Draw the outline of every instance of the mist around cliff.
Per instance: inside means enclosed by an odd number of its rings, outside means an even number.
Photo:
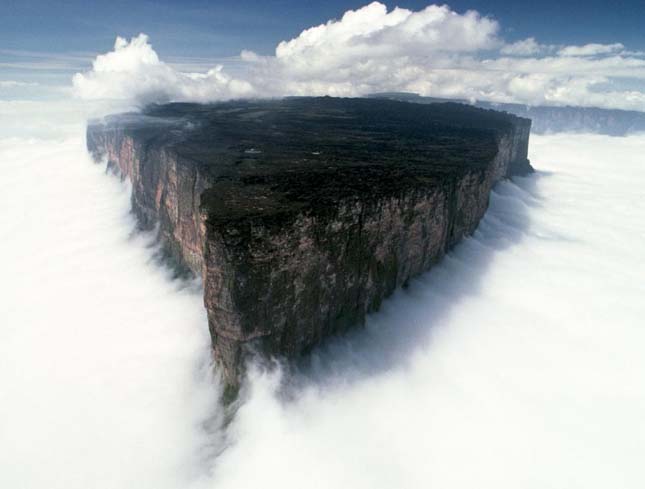
[[[382,311],[370,317],[366,328],[326,344],[295,370],[254,368],[235,419],[223,430],[223,412],[218,403],[219,386],[209,361],[209,339],[199,284],[172,279],[172,272],[157,260],[154,235],[139,233],[130,212],[128,186],[88,159],[82,135],[84,113],[64,103],[21,112],[3,104],[0,137],[0,298],[0,486],[14,488],[236,488],[263,487],[448,488],[643,487],[642,454],[645,450],[645,370],[643,316],[644,167],[645,137],[614,138],[590,135],[532,136],[530,152],[537,174],[496,186],[489,211],[473,237],[464,241],[435,268],[384,303]]]
[[[645,447],[645,394],[642,321],[645,263],[642,246],[645,211],[642,195],[645,173],[642,164],[645,137],[611,138],[603,135],[531,136],[531,155],[537,174],[496,185],[490,208],[472,239],[465,240],[435,268],[385,304],[382,311],[370,317],[366,330],[332,342],[316,353],[300,373],[288,379],[286,388],[276,373],[254,374],[247,400],[229,429],[236,441],[215,463],[212,487],[265,487],[452,488],[641,487],[645,481],[640,459]]]
[[[203,467],[203,458],[209,458],[222,443],[216,430],[220,415],[217,409],[218,386],[209,367],[208,333],[199,284],[171,280],[171,272],[158,261],[154,235],[138,233],[130,211],[129,188],[101,166],[92,162],[85,148],[82,113],[72,104],[40,104],[40,118],[25,110],[21,117],[9,117],[8,108],[0,105],[0,324],[0,486],[8,488],[84,488],[185,487]]]

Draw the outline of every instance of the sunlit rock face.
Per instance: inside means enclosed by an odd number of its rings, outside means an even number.
[[[96,159],[104,158],[133,184],[133,208],[145,228],[158,223],[161,236],[174,260],[202,278],[213,348],[229,385],[240,381],[242,358],[250,350],[292,357],[307,351],[323,339],[364,321],[366,314],[378,309],[383,299],[437,262],[457,241],[474,231],[487,208],[491,187],[502,178],[532,172],[527,156],[530,121],[512,115],[450,103],[425,105],[386,100],[321,98],[239,101],[209,105],[175,104],[148,107],[143,113],[117,116],[88,125],[87,146]]]

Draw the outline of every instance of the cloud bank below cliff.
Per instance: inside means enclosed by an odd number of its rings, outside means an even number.
[[[0,214],[0,432],[0,487],[99,489],[303,488],[528,488],[641,489],[645,484],[641,455],[645,449],[645,370],[642,287],[645,172],[642,163],[645,137],[532,136],[531,156],[539,174],[497,186],[490,209],[474,236],[461,244],[435,268],[395,296],[361,329],[315,352],[309,365],[282,387],[278,373],[254,372],[246,399],[226,433],[216,430],[222,414],[216,403],[217,389],[208,372],[209,340],[201,293],[169,278],[167,270],[156,264],[150,236],[136,234],[127,187],[88,160],[80,131],[83,114],[61,116],[60,105],[37,104],[32,114],[0,103],[0,204],[9,211]],[[41,119],[35,134],[31,119]]]
[[[340,19],[306,29],[295,38],[279,42],[272,56],[262,56],[246,50],[239,55],[243,66],[234,77],[221,64],[204,73],[182,72],[161,61],[144,34],[131,39],[117,38],[113,51],[97,57],[90,72],[76,74],[73,79],[75,94],[84,99],[132,100],[138,103],[176,101],[208,101],[253,96],[311,95],[355,96],[384,91],[406,91],[433,96],[532,104],[595,106],[613,108],[645,110],[645,53],[628,51],[621,43],[605,44],[591,43],[580,46],[559,46],[543,44],[532,38],[509,43],[502,38],[499,22],[472,11],[458,13],[445,6],[431,5],[417,12],[397,7],[389,11],[384,4],[374,2],[361,8],[345,12]]]
[[[82,111],[71,103],[38,102],[31,105],[0,104],[0,270],[0,487],[78,489],[82,488],[185,487],[203,465],[218,437],[204,428],[208,422],[217,424],[217,386],[209,376],[208,332],[201,292],[195,284],[171,281],[169,272],[155,262],[154,236],[136,232],[127,186],[105,172],[105,166],[93,165],[84,146]]]
[[[645,137],[532,136],[531,158],[539,174],[496,186],[490,208],[473,237],[464,241],[429,273],[385,303],[382,311],[370,317],[366,329],[317,351],[302,378],[291,379],[291,389],[280,390],[276,375],[256,374],[249,396],[230,429],[237,442],[221,455],[213,471],[212,487],[228,487],[413,488],[425,487],[458,488],[640,488],[645,482],[639,455],[645,450],[645,385],[644,378],[642,277],[645,272],[642,245],[645,205],[640,197],[645,180],[641,155],[645,148]]]

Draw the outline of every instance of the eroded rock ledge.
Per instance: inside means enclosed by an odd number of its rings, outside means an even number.
[[[140,114],[126,114],[90,123],[87,132],[87,146],[96,159],[105,158],[133,183],[133,207],[144,227],[159,223],[163,240],[177,260],[202,278],[214,354],[229,385],[239,383],[242,357],[249,346],[271,354],[290,356],[301,354],[325,338],[362,322],[368,312],[377,310],[383,299],[411,278],[429,269],[458,240],[474,231],[487,208],[490,190],[499,179],[532,171],[527,156],[530,120],[452,103],[425,105],[386,100],[320,98],[242,101],[206,105],[176,104],[149,107]]]

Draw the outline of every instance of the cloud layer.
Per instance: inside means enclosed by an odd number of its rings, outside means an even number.
[[[41,118],[48,118],[54,133],[37,138],[25,120],[25,135],[4,136],[25,113],[3,118],[0,140],[0,204],[11,211],[0,215],[0,339],[0,486],[9,488],[122,489],[149,487],[160,489],[336,488],[377,489],[433,487],[450,488],[644,488],[642,457],[645,446],[645,370],[642,287],[645,170],[642,164],[645,139],[578,135],[532,136],[531,158],[540,173],[496,186],[488,213],[472,238],[465,240],[432,270],[389,299],[367,325],[313,353],[310,364],[284,390],[275,374],[254,371],[245,402],[224,433],[216,429],[224,413],[216,403],[217,387],[204,369],[209,359],[208,329],[200,293],[171,280],[153,261],[149,238],[136,233],[127,188],[88,159],[79,126],[73,125],[61,139],[59,107],[39,103]]]
[[[191,284],[170,281],[169,272],[158,266],[153,257],[153,236],[137,234],[127,187],[91,161],[84,144],[83,112],[70,113],[58,103],[38,101],[33,107],[8,108],[0,104],[0,203],[6,211],[0,214],[0,355],[0,487],[67,489],[87,487],[106,489],[153,487],[161,489],[186,487],[217,440],[202,423],[217,421],[217,386],[209,374],[209,340],[201,290]],[[31,120],[38,115],[43,124],[34,129]]]
[[[82,99],[106,99],[134,101],[138,103],[175,100],[209,101],[250,96],[322,95],[354,96],[383,91],[409,91],[424,95],[531,104],[596,106],[640,110],[645,110],[645,58],[642,53],[627,51],[622,44],[589,44],[578,46],[559,46],[542,44],[532,37],[511,43],[501,39],[499,22],[472,11],[458,13],[445,6],[431,5],[419,11],[397,8],[389,11],[384,4],[374,2],[359,9],[347,11],[341,18],[304,30],[298,37],[280,42],[271,56],[262,56],[250,51],[241,52],[241,74],[233,78],[221,64],[204,73],[182,72],[161,61],[143,33],[129,41],[118,37],[113,51],[97,57],[90,72],[75,74],[73,81],[75,92]]]
[[[642,163],[645,139],[577,135],[531,136],[531,157],[538,174],[496,186],[491,206],[474,236],[464,241],[432,270],[389,299],[366,325],[312,353],[311,362],[281,387],[277,373],[253,372],[245,401],[225,432],[218,430],[224,414],[216,402],[218,387],[206,369],[209,357],[208,330],[200,292],[170,278],[154,261],[150,237],[136,233],[127,187],[90,161],[82,140],[88,102],[0,102],[0,205],[11,211],[0,213],[0,455],[0,488],[129,489],[142,486],[159,489],[336,488],[573,488],[645,488],[642,454],[645,450],[645,370],[642,287],[645,168]],[[556,48],[534,44],[554,54]],[[152,56],[150,65],[164,65]],[[586,64],[587,55],[573,57]]]
[[[499,184],[493,193],[490,208],[473,237],[463,242],[434,269],[388,301],[380,312],[369,317],[366,330],[340,340],[314,355],[310,374],[290,403],[284,401],[272,375],[254,375],[251,394],[230,428],[238,443],[222,454],[213,472],[216,487],[412,488],[597,488],[617,486],[636,489],[645,483],[639,455],[645,448],[645,396],[642,318],[641,277],[645,270],[640,240],[645,209],[639,197],[645,178],[641,155],[645,148],[645,139],[565,134],[550,136],[532,136],[531,160],[541,172],[528,178]]]

